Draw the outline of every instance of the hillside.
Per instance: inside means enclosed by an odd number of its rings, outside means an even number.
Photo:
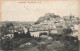
[[[50,18],[60,18],[60,16],[58,15],[54,15],[54,13],[49,13],[45,14],[42,18],[41,16],[37,21],[37,22],[34,23],[37,24],[46,20],[50,20]]]
[[[27,22],[15,21],[3,21],[2,20],[1,25],[3,25],[7,23],[13,23],[14,26],[21,25],[27,25],[35,23],[33,22]]]
[[[31,25],[30,30],[34,31],[41,30],[46,30],[55,29],[59,30],[70,27],[74,27],[74,25],[78,25],[80,20],[78,19],[79,18],[71,15],[67,16],[63,17],[65,16],[61,17],[58,15],[53,14],[55,13],[48,13],[44,15],[38,19],[35,23]]]

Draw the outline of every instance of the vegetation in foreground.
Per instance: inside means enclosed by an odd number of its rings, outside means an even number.
[[[4,51],[21,51],[23,50],[26,51],[27,50],[27,51],[79,51],[79,40],[78,40],[78,37],[68,36],[69,34],[65,35],[66,34],[66,31],[63,31],[64,33],[63,34],[54,34],[52,35],[51,33],[47,38],[35,37],[33,36],[33,37],[27,38],[27,37],[22,37],[22,38],[19,38],[19,37],[17,38],[10,39],[9,37],[5,39],[0,41],[1,42],[1,50],[4,50]],[[67,33],[73,33],[71,31]],[[41,33],[41,35],[40,36],[45,33]],[[68,31],[68,30],[67,30]],[[65,36],[64,35],[65,35]]]

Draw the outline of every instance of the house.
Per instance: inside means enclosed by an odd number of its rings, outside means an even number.
[[[78,32],[79,28],[79,25],[75,25],[71,27],[70,27],[73,31],[77,30]]]
[[[57,34],[57,32],[58,34],[57,29],[52,29],[54,30],[50,30],[51,35],[53,32],[53,34]]]
[[[39,37],[42,32],[44,34],[45,32],[48,36],[51,32],[51,34],[58,34],[57,29],[52,29],[48,30],[42,30],[34,31],[30,31],[31,36],[38,37]]]
[[[39,37],[43,38],[47,38],[49,36],[45,35],[42,35]]]
[[[14,34],[6,34],[8,35],[4,35],[4,37],[9,37],[10,39],[14,38]]]
[[[77,37],[78,37],[79,33],[80,32],[75,32],[70,36]]]
[[[32,31],[30,32],[31,36],[38,37],[39,37],[40,33],[44,32],[42,33],[46,32],[48,35],[49,33],[48,29],[47,31],[42,30],[44,31]]]

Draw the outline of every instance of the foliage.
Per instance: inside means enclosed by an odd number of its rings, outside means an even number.
[[[26,34],[26,36],[27,38],[31,38],[31,33],[30,35],[29,27],[28,30]]]
[[[4,25],[2,25],[1,30],[2,35],[5,35],[9,33],[9,31],[7,30],[15,28],[13,27],[15,26],[11,23],[7,23]]]
[[[71,34],[72,33],[73,33],[72,29],[70,28],[64,28],[62,31],[62,35],[67,36]]]

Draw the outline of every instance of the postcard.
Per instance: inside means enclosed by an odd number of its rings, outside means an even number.
[[[0,51],[79,51],[80,47],[79,45],[80,41],[80,12],[79,13],[80,9],[80,4],[79,0],[0,0]]]

